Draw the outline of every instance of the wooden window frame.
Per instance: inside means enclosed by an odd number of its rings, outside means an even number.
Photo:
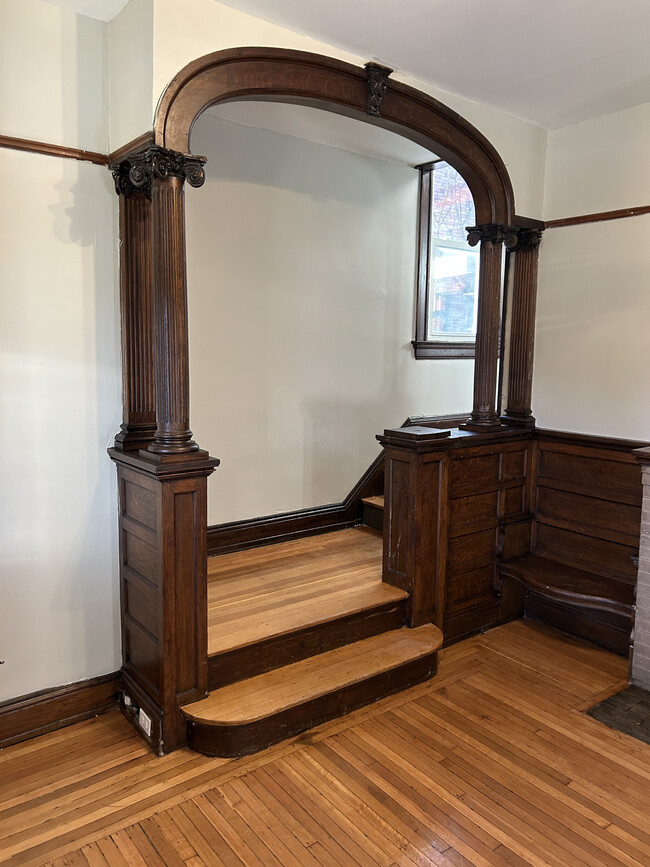
[[[462,358],[473,359],[475,355],[475,339],[470,341],[434,341],[427,339],[427,327],[430,289],[431,249],[431,206],[433,173],[435,165],[446,160],[439,159],[416,167],[420,173],[419,194],[419,206],[417,258],[416,336],[412,343],[415,359],[446,358]]]

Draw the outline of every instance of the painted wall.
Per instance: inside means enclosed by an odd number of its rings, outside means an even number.
[[[418,174],[410,167],[203,115],[193,133],[193,148],[209,157],[205,187],[187,192],[192,427],[198,442],[223,460],[210,482],[209,523],[216,523],[341,501],[380,451],[374,436],[388,427],[399,426],[410,415],[465,411],[472,407],[472,360],[414,360],[412,352]]]
[[[650,248],[647,243],[650,215],[546,230],[540,251],[540,271],[533,394],[533,409],[540,426],[590,433],[650,440],[650,406],[646,374],[649,354],[648,325],[650,318]],[[650,103],[550,133],[545,218],[550,219],[650,204],[650,170],[647,159],[647,146],[650,139]]]
[[[113,671],[120,666],[115,472],[105,450],[120,422],[119,345],[116,258],[116,198],[107,169],[90,164],[0,148],[0,400],[3,408],[0,429],[0,562],[2,594],[0,618],[0,700]],[[104,151],[106,147],[105,25],[31,0],[4,0],[0,8],[0,63],[29,68],[27,77],[2,75],[3,133]]]
[[[108,143],[107,82],[105,74],[108,58],[107,24],[36,0],[1,0],[0,9],[0,133],[7,135],[106,153]]]

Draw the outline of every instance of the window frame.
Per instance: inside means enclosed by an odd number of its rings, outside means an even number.
[[[415,359],[438,358],[464,358],[471,359],[475,357],[475,340],[428,340],[428,328],[430,296],[432,292],[431,277],[432,258],[431,239],[431,216],[433,185],[433,174],[436,164],[446,162],[441,158],[416,167],[420,174],[419,193],[419,208],[417,254],[417,281],[415,338],[412,342]]]

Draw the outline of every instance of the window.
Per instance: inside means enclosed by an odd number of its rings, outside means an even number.
[[[473,357],[476,331],[479,269],[479,250],[468,246],[466,228],[475,224],[474,202],[468,186],[459,173],[443,160],[420,166],[420,213],[417,311],[416,316],[416,338],[413,342],[416,358],[450,357],[454,358]]]

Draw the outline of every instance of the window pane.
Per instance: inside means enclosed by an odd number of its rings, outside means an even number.
[[[429,297],[428,339],[451,339],[455,338],[470,340],[475,336],[476,326],[479,252],[468,247],[464,249],[454,246],[448,246],[434,242],[432,246],[432,256],[431,291]]]
[[[465,227],[475,225],[475,213],[473,199],[468,186],[460,174],[446,163],[437,163],[432,173],[433,191],[431,233],[432,237],[466,243],[467,238]]]

